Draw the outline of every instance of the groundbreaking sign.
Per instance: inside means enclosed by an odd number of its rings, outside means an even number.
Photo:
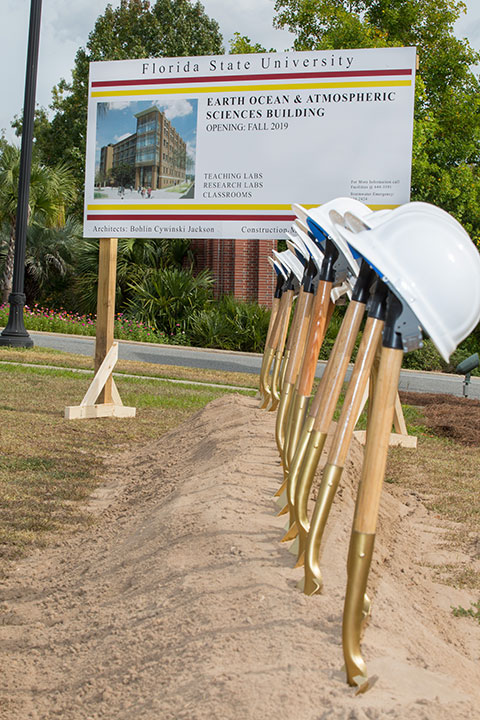
[[[373,209],[392,208],[409,200],[411,165],[416,48],[384,48],[378,49],[342,50],[96,62],[90,64],[84,230],[85,237],[153,237],[268,238],[286,234],[293,219],[292,200],[309,208],[343,195],[365,202]]]

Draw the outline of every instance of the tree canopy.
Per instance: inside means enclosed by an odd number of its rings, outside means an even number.
[[[45,122],[45,117],[37,113],[36,134],[36,145],[44,161],[53,164],[62,160],[72,167],[79,187],[83,186],[87,115],[88,71],[90,61],[115,60],[154,57],[171,57],[219,54],[223,52],[222,37],[217,23],[208,17],[200,3],[189,0],[122,0],[118,8],[108,5],[103,15],[99,16],[85,46],[77,50],[71,83],[62,80],[53,90],[52,108],[54,112],[51,122]]]
[[[458,0],[276,0],[276,25],[295,33],[294,49],[299,50],[325,50],[341,48],[416,46],[420,66],[417,75],[412,177],[412,199],[428,201],[441,206],[458,218],[478,243],[480,239],[480,177],[478,164],[480,157],[480,84],[471,67],[480,61],[480,54],[474,51],[466,41],[454,36],[454,24],[466,6]]]
[[[60,227],[65,224],[65,215],[67,206],[74,201],[76,194],[73,177],[69,169],[63,164],[58,164],[54,167],[47,166],[40,162],[34,157],[32,161],[29,194],[29,221],[37,220],[47,227]],[[6,302],[11,291],[12,285],[18,191],[20,168],[20,150],[13,145],[5,144],[0,154],[0,224],[8,228],[8,238],[6,242],[6,255],[0,287],[2,303]]]

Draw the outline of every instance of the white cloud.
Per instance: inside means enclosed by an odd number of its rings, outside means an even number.
[[[188,156],[195,158],[196,152],[196,142],[189,141],[187,142],[186,151]]]
[[[193,112],[193,107],[189,101],[183,98],[172,97],[161,101],[156,101],[154,104],[165,113],[165,115],[170,121],[178,117],[185,117]]]
[[[110,110],[121,110],[127,108],[133,104],[135,104],[131,101],[127,100],[117,100],[119,101],[111,102],[107,103],[109,111]]]
[[[116,143],[121,141],[131,136],[133,134],[131,133],[126,133],[119,136],[118,135],[114,136],[114,143]]]

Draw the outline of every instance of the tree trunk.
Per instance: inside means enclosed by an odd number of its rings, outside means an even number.
[[[13,221],[10,230],[10,235],[8,247],[3,274],[2,281],[1,300],[2,304],[7,304],[9,296],[12,290],[13,277],[14,261],[15,239],[15,221]]]

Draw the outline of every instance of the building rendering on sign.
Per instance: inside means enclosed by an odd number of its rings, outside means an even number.
[[[99,172],[104,180],[110,176],[112,170],[122,165],[128,165],[135,168],[135,187],[149,187],[153,190],[160,189],[184,182],[186,178],[186,143],[163,113],[157,107],[153,106],[136,114],[137,125],[136,132],[114,144],[110,144],[101,148]]]

